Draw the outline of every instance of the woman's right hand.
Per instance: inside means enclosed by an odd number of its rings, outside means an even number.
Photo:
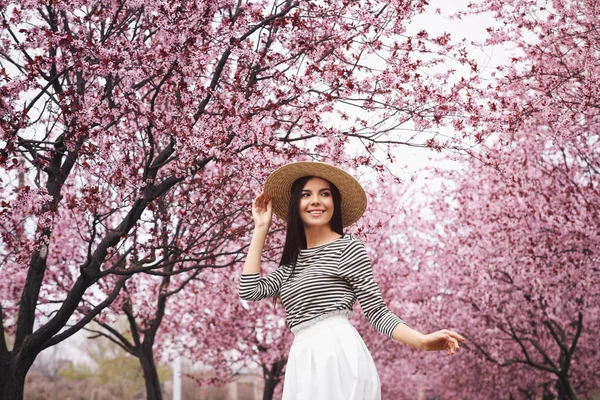
[[[254,199],[252,207],[252,215],[254,222],[256,228],[266,229],[267,231],[270,227],[272,220],[272,203],[271,199],[266,196],[263,191]]]

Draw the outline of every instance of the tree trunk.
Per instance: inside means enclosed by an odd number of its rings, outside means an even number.
[[[541,400],[555,400],[554,395],[551,391],[549,385],[550,387],[550,383],[546,383],[543,385],[543,389],[542,396]]]
[[[557,400],[577,400],[577,397],[569,380],[568,376],[561,375],[556,383],[556,388],[558,395]]]
[[[8,353],[8,357],[0,360],[0,382],[0,400],[23,400],[24,392],[25,379],[30,366],[17,362],[11,357],[12,353]]]
[[[140,350],[139,359],[142,367],[146,389],[146,400],[162,400],[162,394],[157,370],[153,355],[152,348],[147,349],[146,346],[141,346]]]
[[[271,400],[273,399],[274,391],[277,385],[280,381],[280,380],[271,377],[267,379],[266,378],[264,388],[262,400]]]
[[[281,381],[283,368],[284,368],[287,362],[287,358],[283,358],[272,364],[270,369],[267,369],[265,365],[263,365],[263,375],[265,383],[264,387],[263,396],[263,400],[273,400],[274,391],[277,386]]]

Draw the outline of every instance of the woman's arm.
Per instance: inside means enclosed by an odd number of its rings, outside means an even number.
[[[380,290],[374,280],[371,264],[366,250],[363,244],[357,240],[353,240],[342,252],[338,266],[338,271],[343,278],[347,280],[352,287],[360,303],[366,317],[374,328],[400,342],[421,350],[446,350],[448,354],[454,354],[459,348],[459,343],[466,339],[454,331],[442,330],[425,335],[411,328],[395,315],[389,311],[382,298]]]
[[[261,257],[265,242],[268,231],[268,228],[260,227],[260,228],[255,226],[252,236],[251,242],[248,251],[244,264],[242,274],[249,274],[260,273],[261,269]]]
[[[252,210],[252,215],[255,225],[249,249],[244,264],[242,273],[247,274],[260,273],[261,257],[265,242],[272,220],[272,205],[271,200],[266,197],[264,193],[260,193],[253,201]]]
[[[390,311],[383,300],[381,293],[377,284],[374,280],[372,268],[365,246],[358,240],[352,238],[350,242],[341,253],[338,265],[338,272],[341,277],[348,282],[360,304],[364,314],[367,318],[369,322],[375,329],[384,334],[391,337],[394,329],[398,325],[404,322]]]
[[[453,331],[447,330],[446,329],[428,334],[423,334],[409,327],[405,324],[401,323],[396,326],[393,331],[392,336],[395,340],[417,349],[432,351],[441,350],[445,350],[449,356],[459,350],[459,343],[465,341],[465,338]]]
[[[239,286],[239,294],[242,299],[252,301],[257,301],[277,294],[283,280],[283,268],[279,268],[268,276],[260,277],[261,267],[261,256],[272,219],[272,214],[271,201],[262,193],[253,201],[252,214],[255,225],[251,241],[245,261]]]

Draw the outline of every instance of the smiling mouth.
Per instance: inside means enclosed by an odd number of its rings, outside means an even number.
[[[308,213],[313,216],[319,216],[323,214],[325,212],[323,211],[309,211]]]

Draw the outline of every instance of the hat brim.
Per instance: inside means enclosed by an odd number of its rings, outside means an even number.
[[[351,225],[359,219],[363,214],[367,205],[367,199],[364,190],[355,178],[346,172],[338,168],[328,164],[319,162],[294,162],[281,167],[272,172],[267,179],[264,186],[264,192],[266,196],[272,199],[272,208],[274,213],[283,220],[287,222],[288,211],[291,194],[291,188],[293,184],[297,179],[308,176],[313,176],[322,178],[334,184],[338,189],[340,193],[342,202],[341,203],[342,223],[344,227]]]

